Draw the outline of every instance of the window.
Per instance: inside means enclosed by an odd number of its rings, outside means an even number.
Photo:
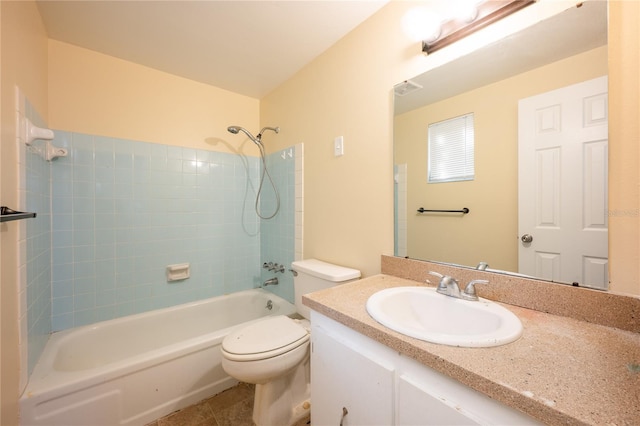
[[[475,175],[474,166],[474,115],[470,114],[430,124],[428,128],[428,183],[436,183],[473,180]]]

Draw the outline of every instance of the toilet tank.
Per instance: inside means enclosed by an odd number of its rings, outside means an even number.
[[[321,290],[356,280],[360,278],[361,274],[359,270],[336,265],[325,262],[315,259],[308,259],[306,260],[296,261],[292,262],[292,268],[297,274],[294,278],[295,305],[298,312],[307,319],[310,317],[310,309],[302,304],[302,295]]]

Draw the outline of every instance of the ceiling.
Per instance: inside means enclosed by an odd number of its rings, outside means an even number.
[[[50,38],[255,98],[261,98],[281,84],[386,4],[390,0],[295,0],[281,1],[167,0],[109,1],[96,0],[80,1],[58,1],[42,0],[37,2],[47,33]]]

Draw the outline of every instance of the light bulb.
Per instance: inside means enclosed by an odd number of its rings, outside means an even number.
[[[452,10],[452,17],[466,23],[470,23],[474,21],[478,16],[479,11],[478,8],[479,0],[460,0],[451,3],[454,7]]]
[[[442,19],[441,19],[440,15],[432,11],[425,7],[416,7],[407,11],[403,17],[402,22],[402,27],[406,35],[413,41],[423,41],[430,42],[434,41],[440,36]]]
[[[463,22],[467,23],[471,23],[472,22],[478,17],[478,12],[479,14],[478,8],[475,4],[466,9],[460,18]]]

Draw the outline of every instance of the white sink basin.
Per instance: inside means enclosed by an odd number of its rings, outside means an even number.
[[[382,325],[407,336],[434,343],[463,347],[489,347],[503,345],[517,340],[522,335],[522,325],[518,317],[504,307],[482,298],[477,301],[468,301],[447,296],[437,293],[434,288],[428,287],[411,286],[390,288],[375,293],[367,301],[366,308],[370,316]]]

